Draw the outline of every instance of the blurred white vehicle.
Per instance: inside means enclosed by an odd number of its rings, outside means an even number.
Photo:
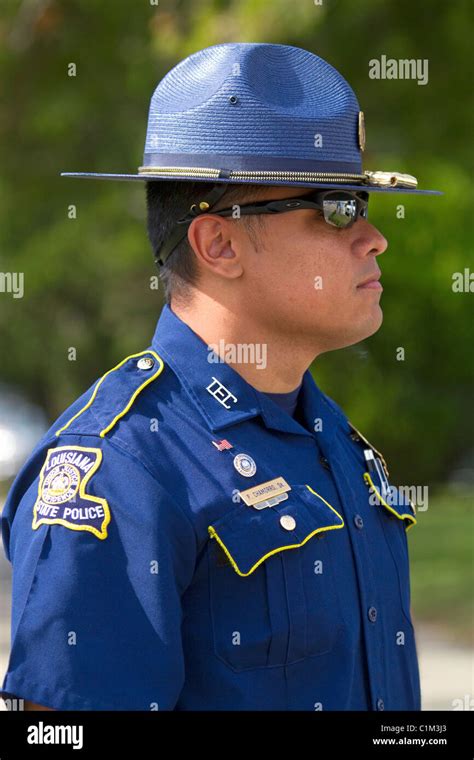
[[[8,480],[14,477],[49,426],[46,416],[41,408],[26,400],[19,392],[8,386],[0,384],[0,481]]]

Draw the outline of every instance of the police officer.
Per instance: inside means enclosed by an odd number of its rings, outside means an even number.
[[[388,243],[367,218],[371,192],[422,193],[412,175],[361,170],[365,136],[363,115],[351,87],[332,66],[308,51],[286,45],[233,43],[203,49],[182,61],[159,82],[151,101],[143,166],[133,175],[66,173],[70,176],[147,181],[150,235],[168,296],[150,345],[109,368],[51,427],[16,478],[3,513],[4,546],[13,566],[12,644],[2,693],[26,699],[31,707],[72,710],[420,710],[420,690],[415,635],[411,618],[407,532],[416,523],[415,508],[396,495],[383,456],[354,428],[337,404],[318,388],[308,368],[317,355],[361,341],[382,324],[379,257]]]

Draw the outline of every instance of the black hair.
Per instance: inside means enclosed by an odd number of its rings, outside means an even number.
[[[215,186],[213,182],[194,182],[171,180],[164,181],[146,181],[147,232],[155,257],[163,243],[167,239],[177,220],[189,211],[191,204],[198,202]],[[164,287],[166,303],[170,303],[171,296],[182,299],[189,295],[190,286],[196,285],[198,278],[198,268],[194,252],[190,245],[186,236],[178,245],[163,265],[159,266],[160,279]],[[269,186],[261,185],[231,183],[222,197],[212,208],[218,209],[227,208],[236,204],[258,199]],[[260,228],[264,222],[264,215],[249,216],[243,215],[240,219],[244,224],[254,247],[260,243],[257,227]]]

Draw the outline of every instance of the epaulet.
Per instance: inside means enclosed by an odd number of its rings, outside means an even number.
[[[106,372],[97,382],[89,399],[83,407],[55,432],[56,437],[65,432],[72,433],[94,433],[103,438],[130,409],[141,392],[160,375],[164,367],[163,359],[153,350],[146,350],[127,357],[114,367]],[[86,413],[91,409],[91,415]]]

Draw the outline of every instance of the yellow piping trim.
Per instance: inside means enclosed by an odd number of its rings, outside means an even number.
[[[309,534],[301,543],[297,544],[288,545],[274,549],[266,554],[257,561],[248,572],[241,572],[237,564],[222,540],[221,540],[213,526],[208,526],[208,531],[211,538],[215,538],[224,551],[234,569],[240,576],[244,577],[248,576],[262,563],[269,557],[277,553],[282,551],[301,547],[314,535],[322,531],[337,529],[344,527],[344,521],[341,515],[322,497],[306,484],[307,488],[327,505],[337,516],[341,521],[340,525],[322,527],[317,529]]]
[[[144,382],[134,393],[123,411],[118,414],[109,425],[100,432],[100,437],[104,437],[107,432],[109,432],[119,419],[126,414],[141,391],[161,373],[164,367],[164,363],[155,351],[148,351],[146,350],[141,352],[128,356],[115,366],[104,374],[98,382],[91,397],[84,407],[80,410],[61,428],[55,433],[58,437],[64,430],[68,428],[70,424],[91,406],[95,399],[99,388],[107,376],[118,369],[131,359],[150,354],[159,362],[159,369]]]
[[[93,533],[99,539],[104,540],[107,536],[107,527],[111,519],[110,510],[106,499],[89,494],[85,492],[85,487],[102,462],[102,452],[99,448],[94,448],[78,446],[63,446],[54,448],[48,449],[45,461],[42,468],[38,488],[38,494],[33,509],[33,516],[32,527],[34,531],[42,524],[59,524],[71,530],[78,531],[85,531]],[[86,525],[82,526],[72,524],[61,518],[41,518],[37,521],[37,512],[38,502],[41,497],[44,477],[44,472],[48,459],[50,453],[73,449],[88,452],[94,452],[98,455],[96,461],[91,469],[86,474],[79,486],[79,495],[85,499],[102,505],[104,510],[105,516],[99,532],[95,527]]]
[[[406,526],[406,531],[410,529],[413,525],[417,524],[417,520],[411,514],[407,513],[400,515],[398,512],[388,505],[381,495],[379,490],[375,486],[369,473],[365,472],[363,477],[367,485],[371,487],[377,495],[380,501],[384,507],[394,514],[397,518],[402,519],[406,518],[410,520],[410,524]]]

